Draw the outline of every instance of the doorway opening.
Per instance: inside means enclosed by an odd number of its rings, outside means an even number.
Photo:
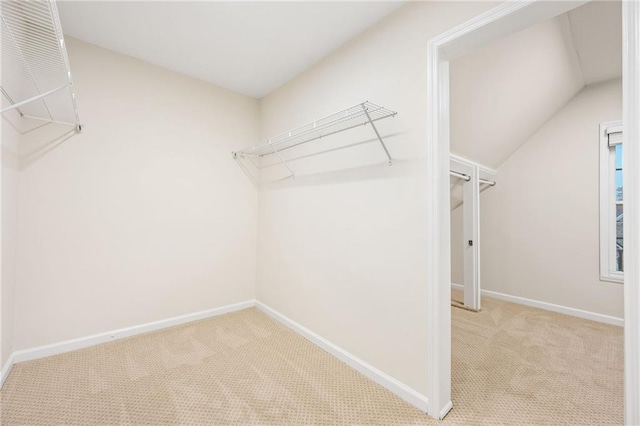
[[[442,419],[451,408],[451,299],[450,180],[449,176],[450,162],[450,62],[488,43],[579,7],[585,3],[563,3],[534,1],[529,3],[510,3],[504,4],[432,40],[429,45],[429,129],[428,133],[429,191],[432,196],[429,212],[430,245],[429,250],[429,336],[430,344],[428,364],[429,384],[429,415]],[[638,330],[640,325],[639,304],[638,233],[639,203],[635,196],[638,191],[639,175],[638,136],[640,132],[639,41],[640,6],[631,2],[625,2],[622,7],[623,37],[623,117],[625,154],[623,171],[626,197],[625,201],[624,248],[624,259],[625,377],[625,422],[633,424],[640,422],[637,403],[639,395],[640,372],[637,366],[640,365]]]

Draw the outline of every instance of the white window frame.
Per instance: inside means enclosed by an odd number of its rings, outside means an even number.
[[[615,168],[615,148],[610,146],[609,139],[610,134],[622,132],[622,121],[613,121],[600,124],[600,280],[609,282],[624,283],[624,273],[616,270],[616,205],[624,203],[616,201]]]

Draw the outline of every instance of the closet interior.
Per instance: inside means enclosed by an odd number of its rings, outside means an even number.
[[[624,227],[622,88],[621,1],[593,1],[469,53],[449,63],[450,115],[446,124],[451,151],[434,157],[427,142],[431,134],[427,42],[503,6],[488,2],[225,2],[3,0],[0,5],[2,171],[1,175],[0,392],[2,424],[427,424],[447,414],[430,407],[432,347],[435,327],[427,319],[434,302],[429,293],[432,211],[450,220],[451,282],[451,311],[449,316],[453,393],[448,419],[457,424],[508,423],[521,424],[623,421]],[[451,208],[428,192],[431,158],[448,159]],[[448,272],[445,250],[440,250],[441,268]],[[447,292],[440,302],[449,309]]]

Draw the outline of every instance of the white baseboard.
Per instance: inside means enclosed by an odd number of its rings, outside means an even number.
[[[256,307],[268,315],[345,363],[367,377],[390,391],[402,399],[426,413],[428,405],[427,397],[419,393],[405,384],[401,382],[355,356],[301,325],[279,313],[271,308],[256,300]]]
[[[9,374],[14,363],[14,355],[12,352],[4,365],[0,371],[0,388],[1,388]]]
[[[624,319],[569,307],[525,298],[487,290],[481,290],[481,295],[514,303],[559,313],[607,324],[624,327]],[[451,285],[452,289],[463,290],[465,286],[453,283]]]
[[[453,407],[452,401],[449,401],[442,410],[439,414],[439,415],[438,419],[440,420],[444,419],[446,415],[450,412]]]
[[[23,362],[59,354],[108,342],[149,332],[194,321],[237,311],[255,306],[255,300],[247,301],[175,317],[130,327],[119,329],[114,331],[97,334],[37,347],[13,352],[10,359],[15,363]],[[5,372],[3,368],[2,372],[4,380]]]
[[[198,320],[216,316],[256,306],[260,310],[353,368],[370,379],[387,389],[402,399],[426,413],[428,409],[427,398],[408,386],[332,343],[260,302],[252,300],[162,320],[103,333],[13,352],[0,372],[0,388],[4,382],[14,364],[55,355],[149,332]]]

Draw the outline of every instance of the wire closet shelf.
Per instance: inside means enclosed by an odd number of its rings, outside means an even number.
[[[294,174],[281,154],[283,151],[332,135],[351,129],[369,124],[372,128],[385,153],[389,163],[392,164],[392,158],[374,123],[385,118],[393,117],[398,113],[368,101],[358,104],[278,135],[251,147],[233,153],[234,158],[260,158],[275,155],[294,178]]]
[[[22,117],[75,126],[76,131],[80,131],[81,127],[70,68],[58,11],[54,0],[38,0],[28,1],[2,0],[0,8],[0,16],[2,35],[2,81],[0,85],[0,91],[4,100],[1,112],[3,115],[8,112],[14,110]]]

